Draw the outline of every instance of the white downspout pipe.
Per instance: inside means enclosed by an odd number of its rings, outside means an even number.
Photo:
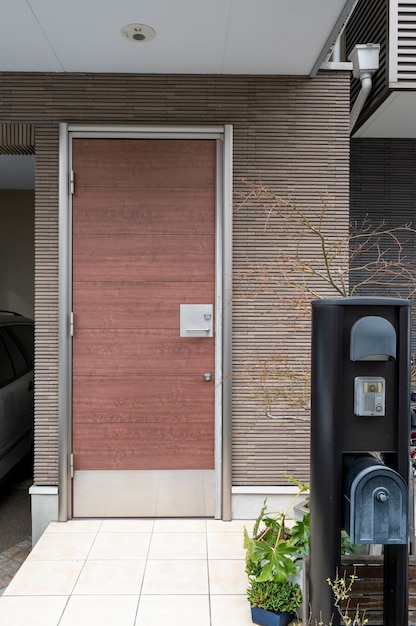
[[[352,133],[353,129],[367,99],[372,87],[372,74],[369,72],[364,72],[360,75],[361,85],[361,89],[355,101],[352,109],[350,113],[350,133]]]
[[[370,92],[372,87],[372,77],[374,73],[379,67],[379,58],[380,44],[369,44],[357,44],[351,52],[348,58],[353,64],[353,76],[360,79],[361,83],[361,89],[357,97],[350,114],[350,132],[351,134]]]

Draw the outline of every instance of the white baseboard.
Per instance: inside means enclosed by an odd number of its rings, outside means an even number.
[[[58,520],[58,487],[50,486],[36,486],[34,485],[28,490],[31,497],[32,523],[32,545],[34,546],[48,526],[49,522]]]

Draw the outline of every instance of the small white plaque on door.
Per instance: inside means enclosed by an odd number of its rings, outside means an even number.
[[[213,304],[180,304],[180,336],[183,337],[193,338],[198,337],[213,337]]]

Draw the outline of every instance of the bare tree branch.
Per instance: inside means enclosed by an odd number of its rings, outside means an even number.
[[[413,300],[416,293],[416,268],[414,262],[406,258],[404,247],[408,239],[416,237],[416,230],[410,223],[391,228],[383,221],[374,226],[366,217],[362,224],[350,224],[350,228],[336,230],[328,199],[320,199],[319,208],[301,206],[294,197],[282,198],[262,184],[245,181],[247,190],[236,210],[248,209],[263,221],[261,236],[276,235],[278,225],[282,234],[277,240],[273,261],[246,263],[245,275],[237,275],[236,292],[240,297],[259,299],[270,290],[278,293],[281,315],[286,316],[287,326],[286,336],[279,339],[279,344],[274,354],[256,364],[255,384],[262,399],[265,413],[271,417],[276,404],[283,406],[292,405],[305,410],[309,409],[310,361],[309,349],[298,355],[299,335],[310,326],[310,302],[314,299],[360,295],[395,295]],[[251,293],[242,293],[249,284]]]

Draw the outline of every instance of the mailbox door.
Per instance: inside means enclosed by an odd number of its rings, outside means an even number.
[[[408,535],[408,505],[407,488],[402,478],[395,472],[389,468],[377,465],[359,473],[352,484],[350,498],[350,537],[353,543],[395,545],[406,544]]]

